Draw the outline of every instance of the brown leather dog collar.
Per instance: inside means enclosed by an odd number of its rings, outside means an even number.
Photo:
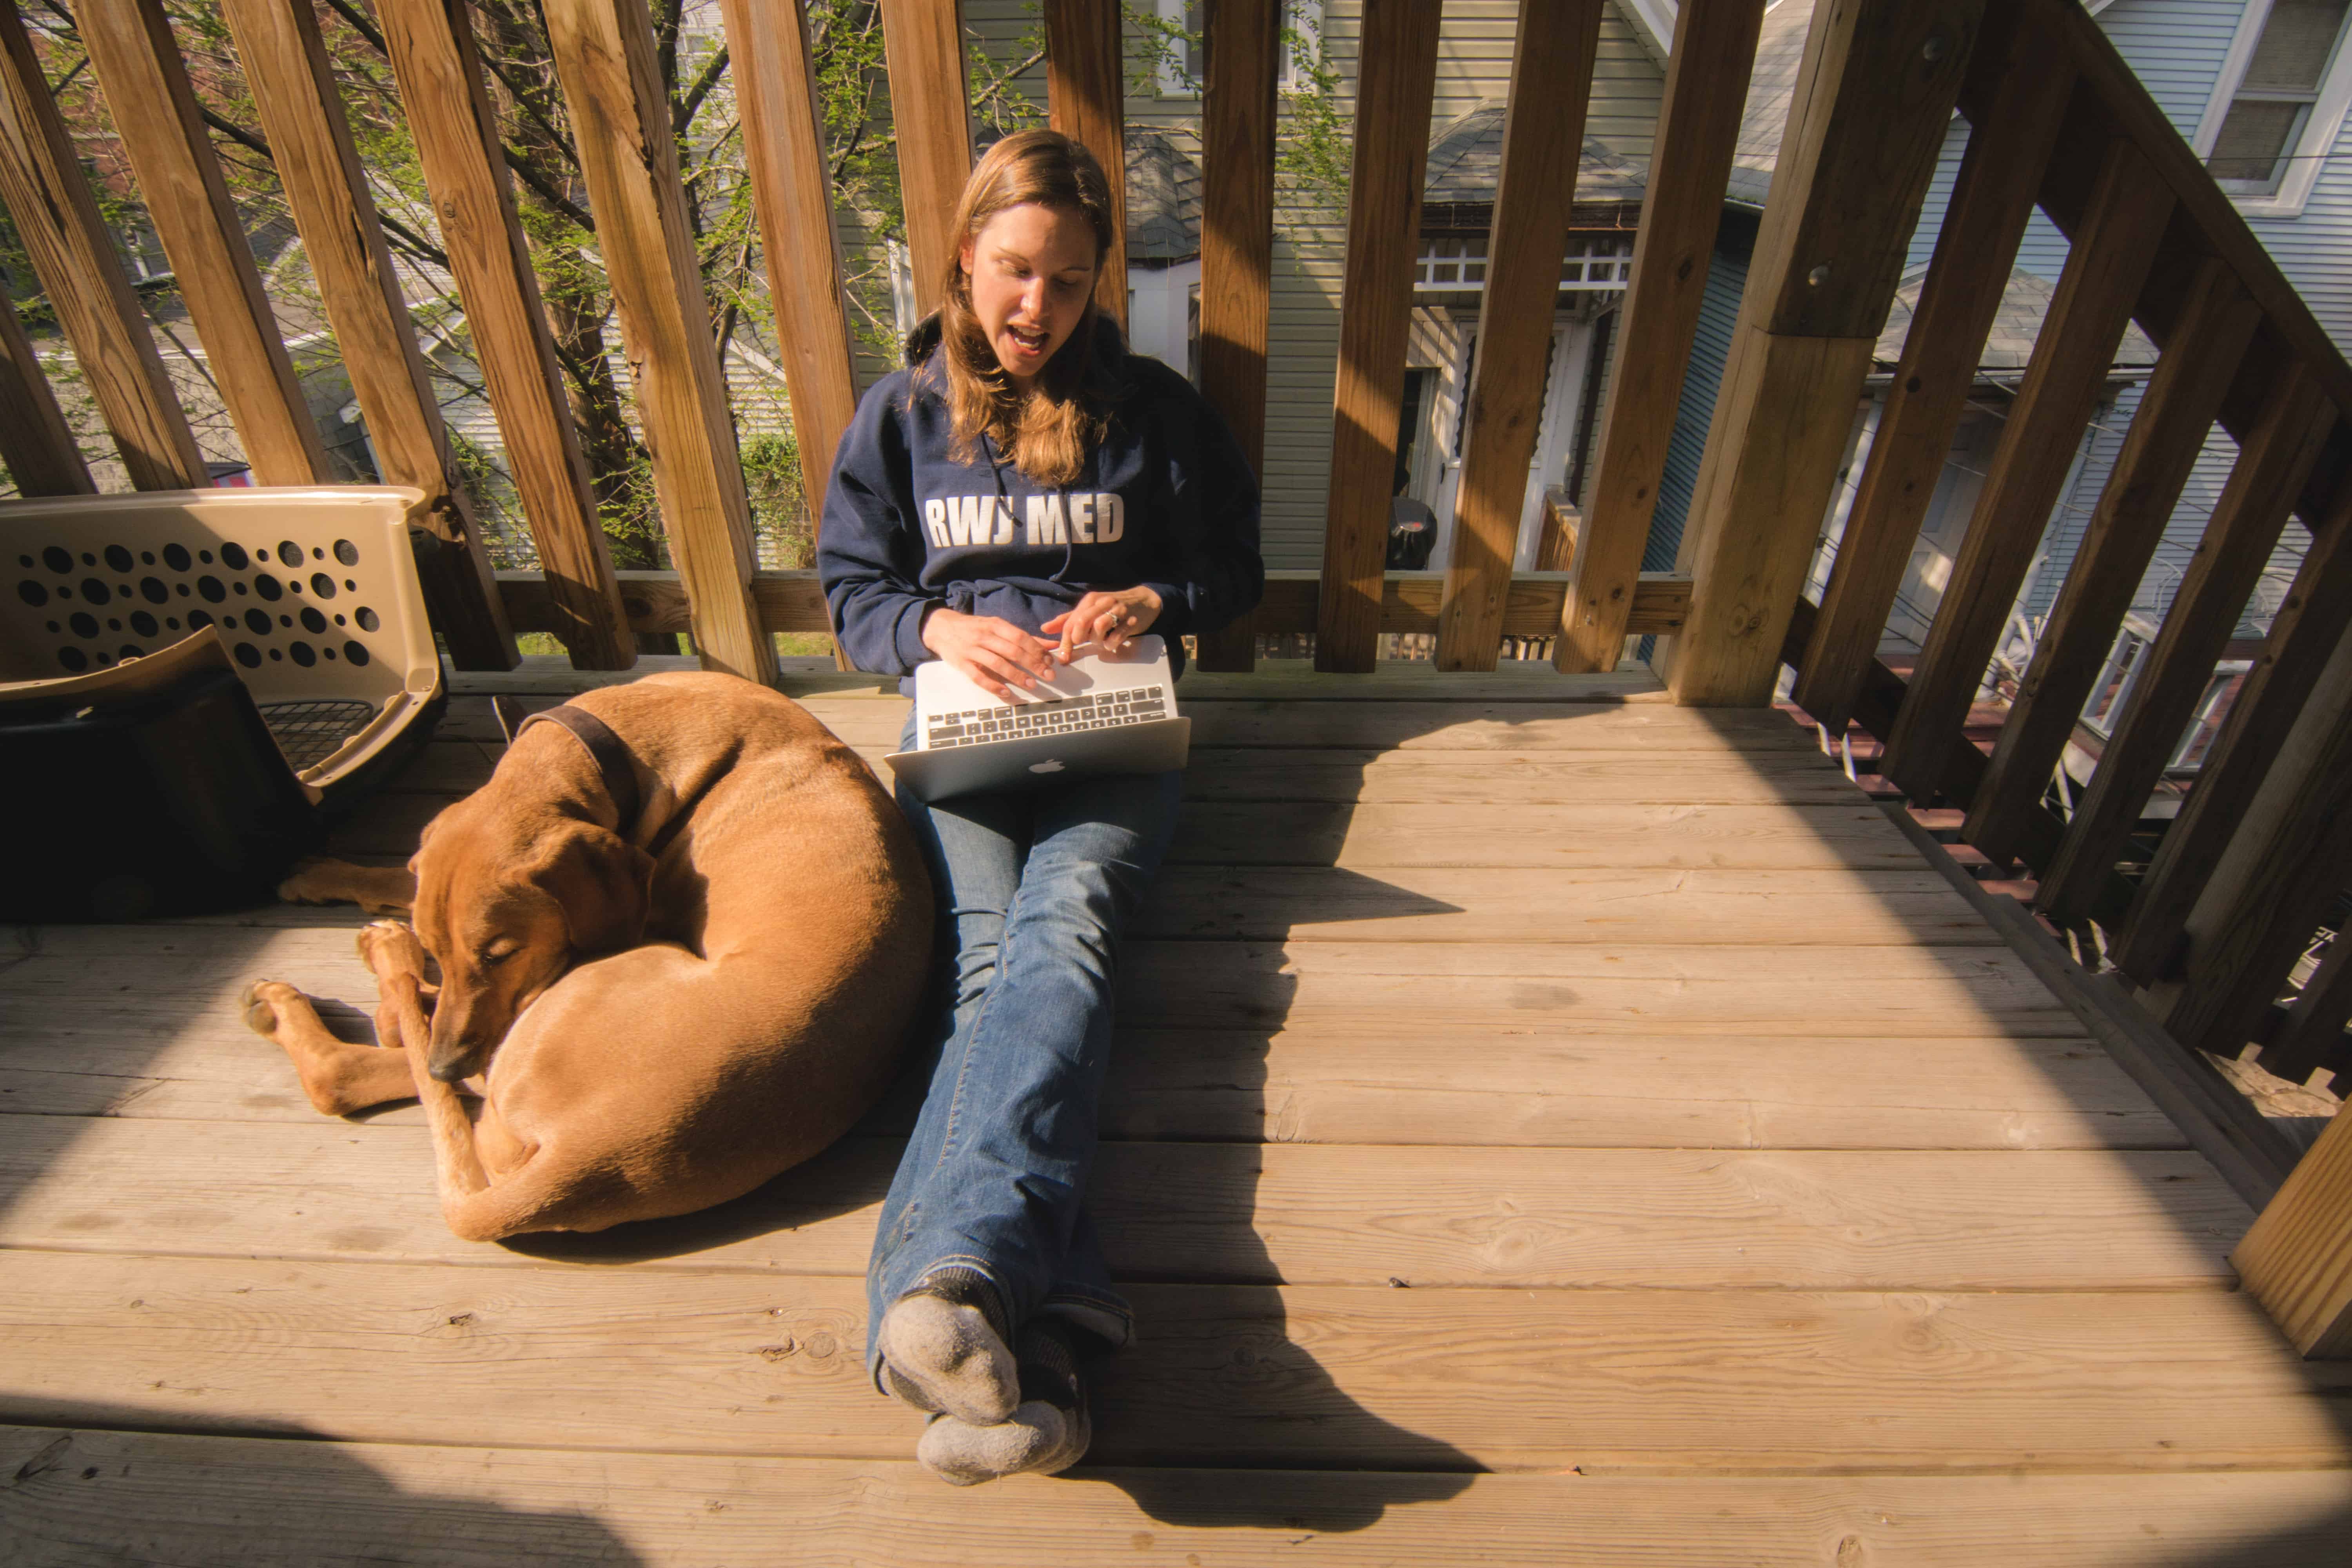
[[[567,704],[531,714],[515,727],[515,739],[533,724],[542,721],[553,722],[574,735],[584,746],[600,769],[604,784],[618,811],[618,833],[626,837],[640,811],[642,802],[632,754],[624,742],[600,720],[584,710]]]

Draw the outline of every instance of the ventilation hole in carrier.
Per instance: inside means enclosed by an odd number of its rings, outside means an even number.
[[[243,547],[232,542],[223,543],[220,548],[220,557],[223,564],[232,571],[242,572],[249,563],[249,556]]]
[[[254,580],[254,588],[258,596],[267,602],[275,602],[283,596],[284,588],[277,578],[268,574],[258,574]]]
[[[313,574],[310,580],[313,594],[321,600],[331,599],[338,593],[334,579],[321,571]]]
[[[187,619],[191,630],[201,630],[215,624],[214,616],[205,611],[199,609],[190,611]]]
[[[168,586],[158,577],[150,575],[142,578],[138,585],[141,595],[151,604],[160,605],[168,602],[171,595]]]
[[[165,545],[162,552],[163,563],[173,572],[187,572],[193,563],[190,552],[183,546],[175,542]]]
[[[132,629],[141,636],[152,638],[159,635],[160,625],[154,616],[142,610],[133,613],[130,618]]]
[[[17,588],[18,598],[29,607],[40,607],[48,604],[49,595],[46,587],[38,582],[31,579],[20,580]]]
[[[304,552],[300,545],[290,541],[281,541],[278,548],[278,560],[284,565],[290,567],[299,565],[304,560]]]
[[[300,620],[305,629],[314,635],[322,634],[327,630],[328,622],[324,615],[313,607],[306,607],[300,612]]]
[[[294,663],[306,668],[313,666],[317,661],[316,653],[307,642],[296,640],[289,644],[288,651]]]
[[[226,589],[219,579],[209,574],[199,577],[196,585],[199,594],[208,603],[220,604],[226,596]]]
[[[141,646],[132,644],[124,644],[120,650],[121,658],[126,660],[133,659],[144,657],[144,649]]]
[[[260,651],[250,643],[240,643],[236,646],[235,656],[239,663],[248,668],[257,668],[262,662]]]
[[[371,607],[362,606],[354,614],[354,618],[358,626],[364,631],[373,632],[379,629],[381,623],[380,618]]]
[[[101,605],[109,602],[111,595],[110,591],[101,580],[92,577],[84,580],[79,586],[83,598],[89,603]]]
[[[79,673],[89,668],[89,659],[80,648],[68,646],[58,650],[58,657],[62,667],[70,672]]]
[[[70,571],[74,563],[70,553],[60,547],[51,545],[42,552],[42,561],[53,574],[63,574]]]
[[[355,667],[362,667],[369,663],[371,657],[365,646],[355,641],[346,642],[344,648],[344,654],[349,663]]]
[[[332,547],[335,558],[341,565],[348,567],[356,566],[360,558],[360,553],[356,546],[348,539],[337,539]]]
[[[244,613],[243,621],[248,630],[257,636],[267,636],[272,629],[272,619],[268,615],[257,609],[249,609]]]
[[[86,639],[94,639],[100,629],[95,617],[84,612],[78,612],[68,617],[68,624],[77,637]]]
[[[119,544],[110,544],[103,552],[108,565],[118,574],[128,574],[134,566],[134,558],[128,549]]]

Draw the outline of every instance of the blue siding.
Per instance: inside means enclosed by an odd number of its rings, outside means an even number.
[[[1696,337],[1685,377],[1642,564],[1643,571],[1672,571],[1685,524],[1718,389],[1729,353],[1756,237],[1757,219],[1738,208],[1725,212],[1710,268]]]

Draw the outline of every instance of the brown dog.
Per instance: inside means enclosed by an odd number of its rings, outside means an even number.
[[[413,902],[415,929],[378,921],[359,941],[380,985],[379,1048],[336,1040],[293,987],[262,981],[247,991],[247,1022],[289,1050],[314,1107],[330,1115],[415,1096],[427,1110],[446,1219],[460,1237],[488,1240],[539,1230],[583,1230],[686,1213],[741,1194],[833,1142],[880,1094],[924,989],[933,926],[928,875],[905,823],[864,763],[792,700],[729,675],[667,673],[573,700],[626,749],[608,751],[609,774],[581,737],[551,721],[522,729],[487,784],[430,822],[408,873],[319,863],[280,889],[298,902],[345,898],[382,910]],[[450,1084],[478,1074],[483,1102],[474,1123]],[[439,963],[438,1004],[426,1022],[426,953]]]

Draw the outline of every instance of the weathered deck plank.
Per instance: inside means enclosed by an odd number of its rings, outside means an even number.
[[[2226,1253],[2253,1216],[2194,1152],[1718,1152],[1113,1142],[1104,1145],[1090,1199],[1114,1269],[1124,1279],[1252,1283],[1726,1288],[1827,1289],[2105,1289],[2232,1285]],[[523,1252],[455,1240],[425,1181],[432,1157],[422,1126],[39,1119],[14,1123],[0,1152],[0,1247],[500,1266],[539,1258],[719,1272],[862,1275],[899,1140],[855,1138],[748,1198],[683,1220],[530,1244]],[[1971,1194],[1966,1213],[1951,1212],[1952,1192]]]
[[[1097,1405],[1096,1462],[1710,1473],[2087,1468],[2152,1470],[2352,1466],[2352,1444],[2331,1408],[2352,1386],[2352,1367],[2293,1363],[2256,1304],[2231,1291],[1865,1293],[1737,1290],[1549,1290],[1143,1285],[1129,1289],[1150,1331],[1108,1367]],[[877,1458],[902,1456],[919,1421],[871,1390],[858,1352],[863,1281],[828,1277],[201,1258],[22,1251],[0,1255],[0,1315],[12,1348],[0,1421],[56,1426],[90,1406],[149,1407],[171,1428],[250,1435],[301,1430],[341,1439]]]
[[[1565,1563],[1591,1568],[1820,1568],[1838,1557],[1929,1568],[2144,1568],[2152,1546],[2165,1563],[2261,1563],[2264,1568],[2340,1568],[2347,1489],[2341,1473],[1716,1479],[1092,1468],[1074,1480],[1020,1479],[961,1493],[942,1488],[910,1463],[306,1442],[16,1426],[0,1430],[0,1467],[23,1478],[0,1493],[0,1526],[16,1542],[20,1568],[81,1568],[91,1538],[121,1539],[143,1561],[229,1562],[249,1568],[306,1568],[345,1560],[421,1568],[509,1568],[519,1561],[849,1568],[877,1563],[1029,1568],[1041,1562],[1278,1568],[1302,1557],[1350,1568]]]

